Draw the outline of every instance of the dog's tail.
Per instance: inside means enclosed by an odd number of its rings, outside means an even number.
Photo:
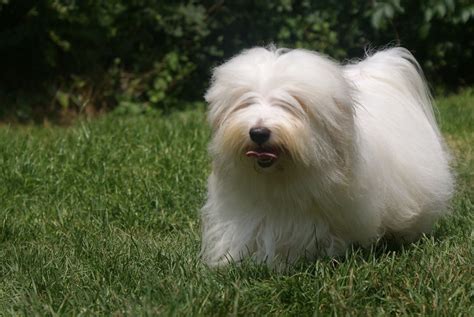
[[[412,104],[418,105],[423,111],[435,132],[439,135],[440,134],[434,113],[433,100],[429,90],[422,70],[415,58],[407,49],[400,47],[395,47],[376,52],[375,54],[367,53],[367,58],[356,64],[350,64],[345,67],[346,73],[351,77],[355,75],[363,77],[366,75],[384,82],[397,89],[405,95],[410,96],[416,101]]]

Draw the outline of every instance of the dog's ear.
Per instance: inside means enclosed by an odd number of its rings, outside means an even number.
[[[292,96],[298,103],[303,110],[307,115],[312,115],[309,112],[309,108],[306,102],[300,97],[295,94],[292,95]]]
[[[214,77],[210,87],[206,93],[204,98],[208,105],[207,117],[209,125],[210,125],[213,133],[219,128],[223,120],[223,107],[222,103],[223,103],[222,97],[220,97],[220,90],[216,83],[215,79]]]
[[[209,104],[209,108],[207,116],[208,122],[212,130],[212,133],[215,133],[219,128],[222,124],[224,115],[222,111],[218,111],[216,107],[211,104]]]
[[[347,114],[347,115],[352,118],[354,114],[353,101],[349,99],[350,100],[344,100],[340,98],[332,97],[333,101],[339,112]]]
[[[353,142],[354,134],[353,130],[354,126],[354,111],[350,101],[333,97],[327,100],[328,103],[332,103],[332,105],[328,105],[328,107],[332,107],[332,111],[324,113],[317,112],[317,107],[312,107],[308,100],[297,94],[292,94],[292,96],[298,103],[307,116],[313,120],[313,122],[326,132],[327,137],[331,140],[333,154],[332,158],[335,163],[339,165],[341,169],[348,169],[351,165],[352,155],[351,151]],[[320,117],[333,117],[332,120],[322,119]]]

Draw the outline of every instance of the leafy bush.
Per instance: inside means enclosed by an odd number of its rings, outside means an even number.
[[[451,87],[473,84],[473,70],[467,66],[473,59],[474,37],[474,5],[468,0],[395,0],[373,1],[337,0],[317,1],[263,0],[209,1],[95,0],[26,0],[20,1],[0,0],[0,103],[0,115],[12,115],[28,118],[40,114],[92,108],[96,111],[117,106],[124,112],[155,108],[168,109],[201,99],[209,78],[209,68],[247,47],[272,43],[289,47],[304,47],[320,51],[338,59],[362,57],[367,48],[399,43],[411,50],[422,63],[430,79],[436,83]]]

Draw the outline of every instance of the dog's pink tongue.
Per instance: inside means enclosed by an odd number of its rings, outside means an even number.
[[[262,160],[275,160],[279,157],[274,153],[270,152],[260,152],[251,150],[246,152],[246,156],[249,157],[255,157]]]

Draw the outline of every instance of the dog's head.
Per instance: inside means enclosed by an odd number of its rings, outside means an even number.
[[[324,168],[329,164],[344,164],[352,146],[353,130],[353,107],[350,95],[350,89],[343,77],[340,67],[325,57],[305,50],[283,50],[255,48],[243,52],[214,70],[212,84],[205,97],[210,106],[208,116],[213,132],[213,139],[210,146],[210,151],[215,163],[221,166],[236,165],[261,171],[287,170],[292,167],[313,167]]]

